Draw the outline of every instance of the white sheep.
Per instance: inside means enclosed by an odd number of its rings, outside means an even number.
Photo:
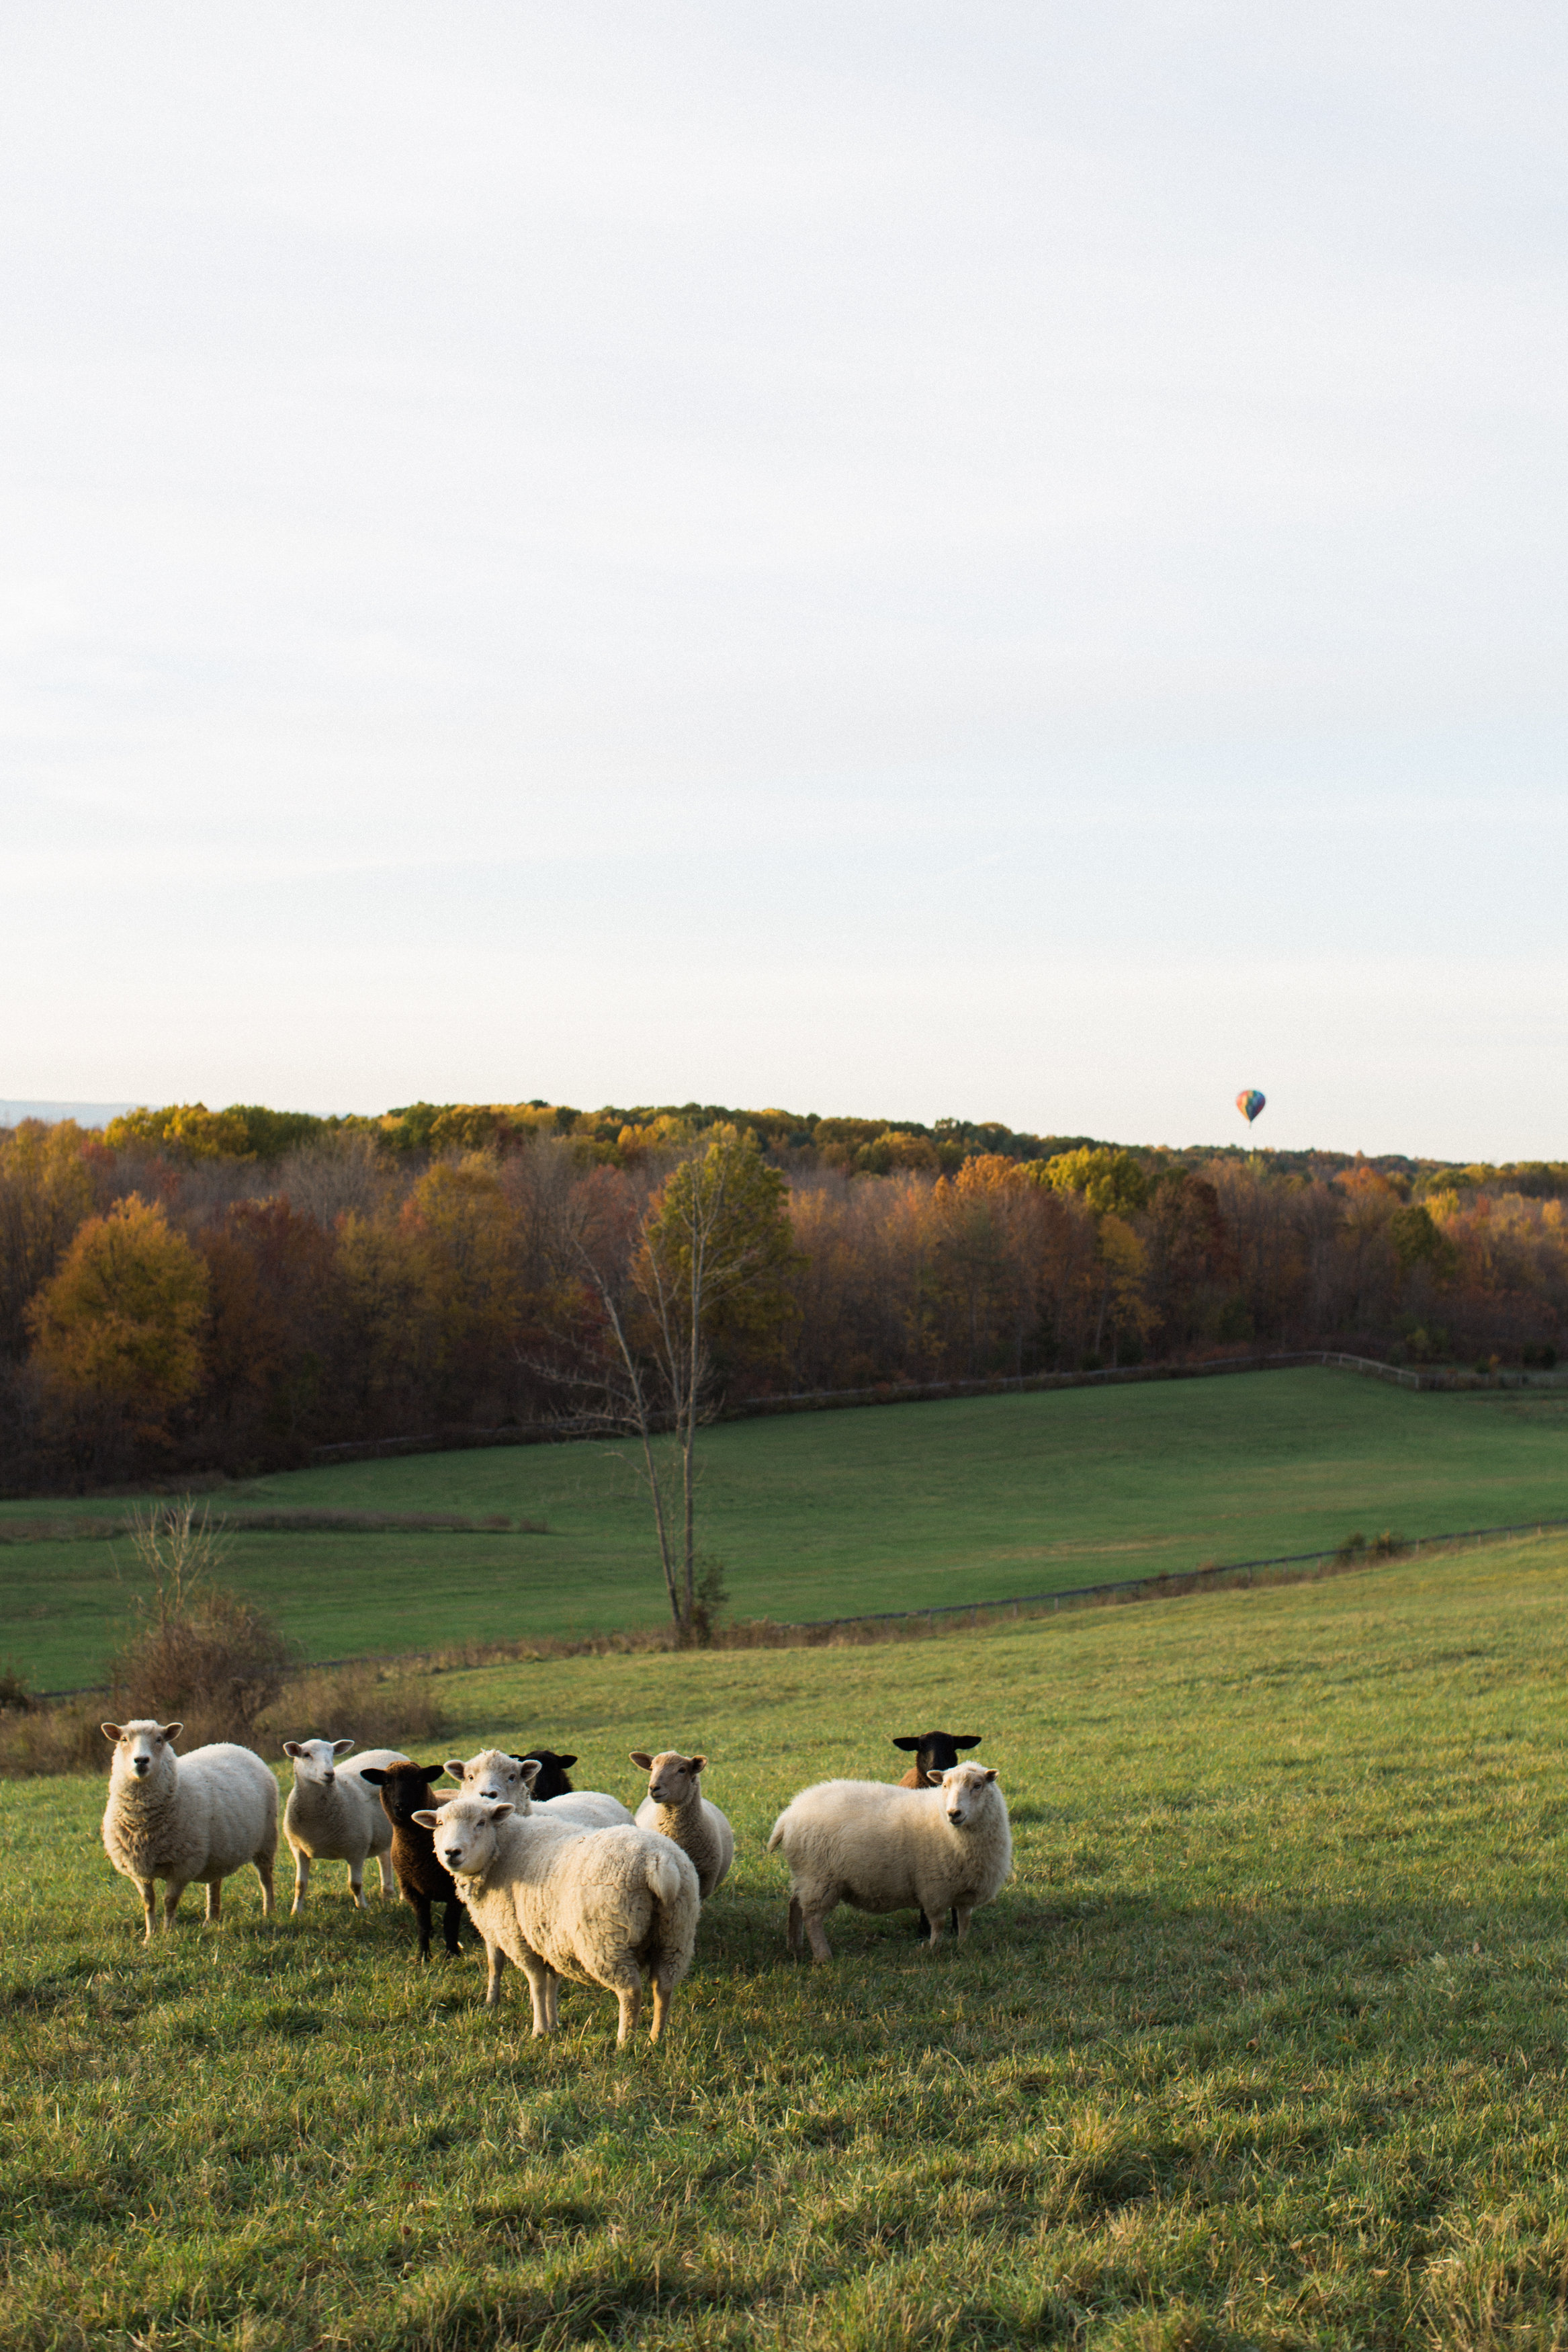
[[[101,1835],[111,1865],[136,1883],[143,1903],[146,1942],[153,1941],[156,1881],[165,1880],[162,1927],[170,1930],[183,1891],[193,1881],[207,1885],[207,1921],[220,1920],[222,1880],[249,1862],[261,1880],[264,1917],[274,1916],[273,1867],[277,1838],[278,1786],[271,1771],[249,1748],[227,1743],[205,1746],[180,1759],[172,1747],[183,1726],[149,1718],[100,1726],[105,1737],[116,1744]]]
[[[463,1794],[481,1797],[491,1802],[508,1802],[521,1810],[585,1829],[632,1825],[634,1817],[626,1807],[612,1796],[599,1791],[573,1790],[545,1800],[532,1799],[531,1790],[538,1772],[525,1779],[525,1767],[537,1760],[491,1748],[466,1760],[448,1759],[444,1769],[462,1786]]]
[[[632,1751],[631,1761],[650,1774],[649,1793],[635,1816],[637,1826],[665,1835],[683,1849],[696,1869],[702,1899],[706,1902],[727,1874],[734,1857],[734,1835],[727,1817],[701,1793],[700,1778],[707,1760],[704,1756],[686,1757],[673,1749],[652,1756],[643,1751]]]
[[[284,1814],[284,1833],[294,1858],[296,1879],[291,1916],[298,1914],[305,1902],[312,1861],[342,1860],[348,1864],[352,1902],[362,1910],[365,1861],[373,1854],[378,1862],[382,1895],[389,1898],[396,1892],[391,1856],[392,1828],[374,1790],[359,1776],[362,1769],[410,1762],[401,1751],[379,1748],[350,1755],[350,1739],[285,1741],[283,1752],[294,1761],[294,1782]]]
[[[639,2021],[644,1972],[652,1979],[652,2041],[660,2039],[674,1995],[692,1962],[700,1903],[695,1872],[686,1856],[667,1840],[631,1826],[582,1831],[510,1805],[464,1795],[413,1816],[433,1831],[437,1857],[450,1873],[486,1944],[488,1964],[486,2006],[497,2006],[506,1959],[521,1968],[529,1981],[535,2036],[549,2034],[559,2025],[559,1979],[602,1986],[615,1993],[619,2003],[618,2047],[626,2043]]]
[[[956,1910],[957,1937],[966,1937],[972,1910],[993,1897],[1011,1872],[1012,1846],[1007,1807],[993,1769],[966,1762],[940,1774],[939,1784],[916,1790],[889,1784],[838,1780],[817,1784],[800,1793],[779,1817],[768,1842],[769,1853],[781,1847],[791,1874],[788,1937],[790,1953],[800,1953],[803,1931],[817,1962],[831,1958],[821,1922],[841,1901],[873,1914],[918,1906],[930,1921],[929,1947],[936,1946],[948,1908]]]

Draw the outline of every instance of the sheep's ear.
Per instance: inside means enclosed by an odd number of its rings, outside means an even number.
[[[459,1783],[463,1781],[465,1767],[462,1759],[448,1759],[444,1768],[448,1776]]]
[[[418,1809],[411,1816],[412,1821],[420,1825],[428,1828],[434,1828],[439,1813],[434,1809]]]
[[[361,1768],[360,1777],[368,1783],[376,1786],[384,1784],[388,1777],[387,1773],[382,1768]]]
[[[514,1813],[516,1808],[508,1801],[497,1801],[489,1808],[488,1818],[493,1822],[510,1816]]]
[[[694,1756],[686,1759],[688,1769],[694,1775],[699,1775],[704,1770],[707,1759],[706,1756]]]
[[[418,1768],[427,1786],[438,1780],[446,1768],[444,1763],[435,1763],[427,1767]]]
[[[998,1780],[998,1770],[994,1768],[985,1768],[985,1778],[988,1783],[995,1783]]]
[[[102,1722],[99,1727],[104,1738],[116,1744],[123,1735],[121,1726],[108,1722]]]
[[[980,1744],[983,1735],[971,1735],[958,1736],[955,1735],[951,1743],[955,1748],[969,1748]]]
[[[161,1727],[162,1737],[172,1742],[180,1737],[184,1728],[183,1721],[173,1721]]]
[[[350,1738],[344,1738],[332,1742],[333,1754],[335,1758],[344,1755],[351,1751],[354,1742]]]
[[[561,1754],[556,1756],[554,1759],[559,1769],[564,1771],[574,1766],[579,1760],[575,1754]]]
[[[520,1775],[527,1789],[531,1790],[542,1768],[538,1759],[531,1758],[519,1759]]]
[[[644,1751],[630,1751],[630,1760],[641,1769],[647,1770],[652,1769],[653,1759],[649,1753]]]
[[[942,1785],[945,1776],[942,1771],[926,1769],[925,1780],[928,1785],[935,1786]]]
[[[288,1740],[284,1743],[282,1751],[287,1757],[298,1758],[304,1755],[305,1751],[301,1744],[296,1741]]]
[[[900,1750],[908,1751],[917,1750],[921,1743],[917,1737],[899,1737],[893,1739],[892,1744]]]

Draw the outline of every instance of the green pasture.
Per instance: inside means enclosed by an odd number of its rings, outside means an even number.
[[[171,1940],[142,1952],[138,1900],[96,1846],[101,1781],[12,1782],[0,1811],[0,2341],[16,2351],[546,2352],[608,2346],[887,2352],[1047,2345],[1099,2352],[1377,2352],[1395,2346],[1516,2352],[1568,2344],[1568,1798],[1564,1790],[1568,1542],[1549,1537],[1309,1586],[1217,1594],[894,1647],[570,1660],[443,1675],[454,1724],[429,1753],[539,1739],[582,1754],[580,1780],[634,1793],[626,1749],[673,1743],[710,1751],[709,1785],[738,1830],[735,1876],[710,1904],[668,2042],[615,2056],[611,1999],[569,1989],[557,2040],[533,2043],[517,1987],[486,2017],[475,1960],[413,1964],[413,1916],[397,1904],[356,1917],[330,1868],[300,1923],[260,1924],[255,1883],[233,1882],[224,1927],[207,1930],[192,1896]],[[783,1870],[763,1849],[777,1807],[818,1776],[896,1771],[890,1736],[936,1722],[982,1733],[1014,1811],[1018,1872],[962,1949],[919,1950],[906,1918],[833,1915],[829,1969],[786,1959]]]
[[[1113,1389],[1030,1393],[719,1424],[703,1437],[702,1542],[726,1561],[734,1615],[790,1621],[1004,1598],[1195,1566],[1334,1546],[1353,1530],[1432,1534],[1568,1516],[1568,1395],[1415,1394],[1348,1374],[1306,1370]],[[544,1535],[248,1533],[237,1539],[230,1574],[318,1658],[502,1638],[653,1625],[665,1613],[643,1493],[622,1448],[584,1443],[450,1453],[325,1467],[256,1481],[234,1493],[243,1500],[303,1507],[508,1514],[546,1523]],[[0,1645],[41,1688],[72,1687],[97,1672],[131,1601],[125,1545],[0,1543]],[[0,1505],[0,1521],[78,1512],[82,1504]]]

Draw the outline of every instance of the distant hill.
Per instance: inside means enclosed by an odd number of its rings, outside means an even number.
[[[51,1123],[71,1118],[82,1127],[101,1128],[135,1107],[128,1102],[93,1103],[0,1099],[0,1127],[14,1127],[27,1118]]]

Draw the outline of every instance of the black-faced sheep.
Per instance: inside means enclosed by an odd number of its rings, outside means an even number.
[[[363,1909],[362,1882],[367,1858],[376,1857],[383,1897],[392,1895],[394,1883],[391,1854],[393,1829],[375,1792],[361,1777],[366,1768],[384,1769],[411,1761],[402,1752],[381,1748],[351,1754],[350,1739],[285,1741],[284,1753],[293,1760],[294,1782],[284,1813],[284,1833],[295,1859],[296,1881],[291,1916],[299,1912],[307,1895],[311,1861],[342,1860],[348,1864],[352,1902]]]
[[[380,1791],[380,1800],[392,1828],[391,1857],[402,1897],[415,1911],[419,1924],[419,1961],[430,1962],[434,1902],[444,1903],[444,1934],[446,1951],[454,1957],[460,1953],[459,1925],[462,1906],[452,1879],[437,1859],[428,1825],[419,1820],[419,1811],[428,1804],[430,1787],[445,1768],[438,1763],[424,1768],[409,1761],[384,1768],[362,1767],[361,1778]]]
[[[636,1826],[667,1836],[687,1854],[696,1871],[702,1900],[706,1902],[728,1873],[734,1855],[734,1836],[727,1817],[703,1795],[700,1781],[707,1759],[670,1750],[653,1755],[632,1750],[630,1760],[650,1774],[648,1795],[636,1813]]]
[[[791,1954],[800,1951],[802,1930],[817,1962],[831,1958],[821,1921],[841,1901],[874,1914],[918,1905],[930,1921],[930,1948],[937,1944],[942,1916],[952,1907],[960,1940],[967,1934],[971,1911],[995,1895],[1011,1870],[1011,1838],[1006,1805],[994,1770],[966,1762],[943,1774],[940,1785],[918,1790],[881,1783],[831,1780],[803,1790],[780,1815],[768,1840],[769,1852],[782,1848],[791,1876],[788,1939]]]
[[[264,1917],[274,1915],[273,1868],[277,1835],[277,1783],[265,1764],[248,1748],[225,1742],[200,1748],[181,1759],[172,1746],[183,1726],[149,1718],[101,1725],[104,1736],[115,1744],[101,1837],[112,1866],[136,1883],[143,1904],[146,1942],[153,1941],[156,1881],[165,1881],[162,1927],[170,1929],[184,1886],[194,1882],[207,1885],[207,1921],[220,1921],[222,1880],[248,1863],[254,1864],[261,1882]]]
[[[674,1991],[691,1965],[700,1906],[695,1872],[686,1856],[667,1840],[632,1826],[584,1831],[507,1805],[462,1795],[419,1817],[434,1833],[437,1853],[462,1886],[468,1911],[485,1939],[489,1964],[486,2005],[496,2006],[506,1959],[522,1969],[529,1982],[536,2037],[557,2028],[559,1978],[613,1990],[619,2003],[618,2046],[626,2043],[639,2021],[644,1972],[652,1979],[652,2041],[663,2034]]]

